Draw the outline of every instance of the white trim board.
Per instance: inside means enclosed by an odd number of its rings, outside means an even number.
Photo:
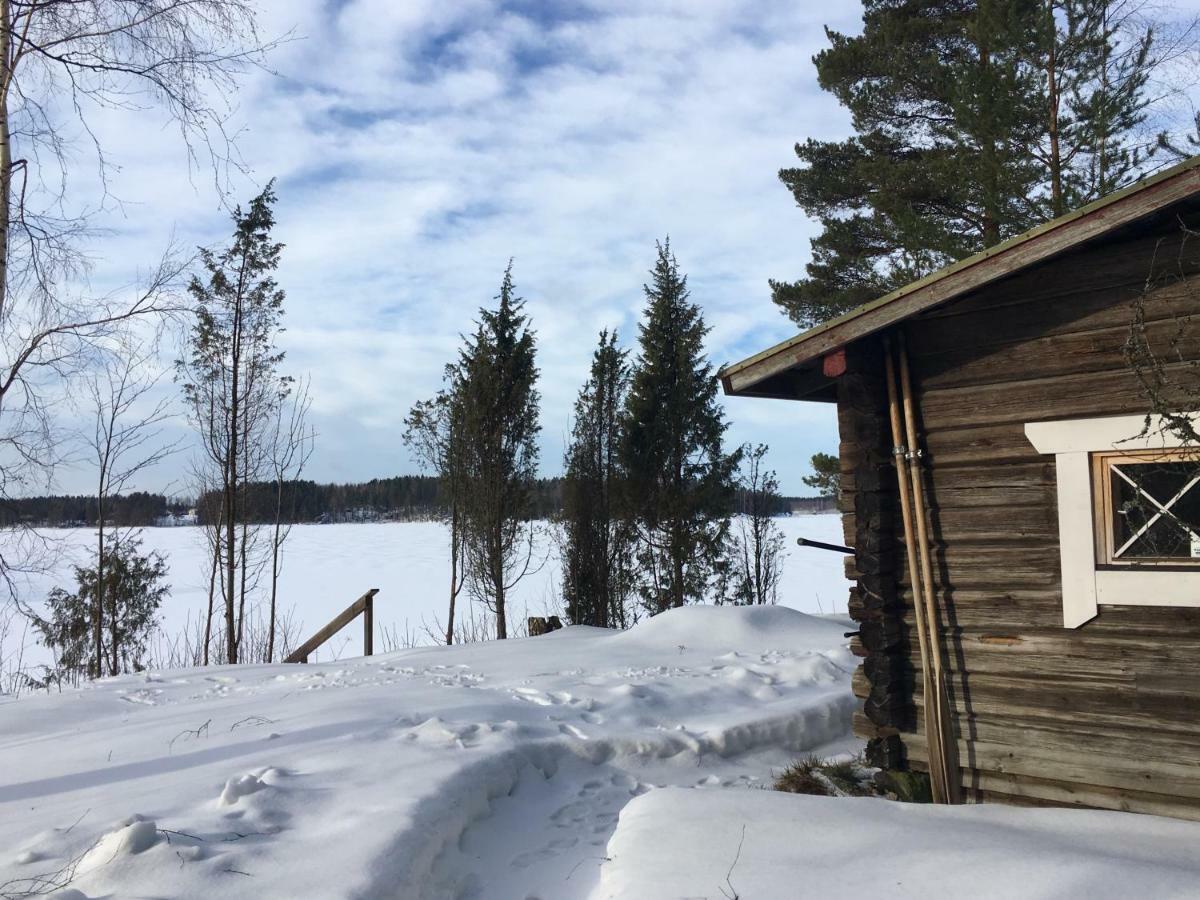
[[[1171,449],[1179,447],[1161,429],[1162,417],[1151,416],[1148,430],[1146,417],[1134,415],[1026,423],[1024,433],[1040,454],[1055,454],[1064,628],[1078,628],[1098,614],[1098,605],[1200,606],[1200,571],[1096,570],[1094,507],[1092,492],[1091,454],[1096,452]],[[1200,426],[1200,413],[1192,413],[1191,420]]]
[[[1149,429],[1144,414],[1107,417],[1043,421],[1025,424],[1025,434],[1039,453],[1052,454],[1075,452],[1135,451],[1178,448],[1179,443],[1163,430],[1163,417],[1156,415],[1149,416]],[[1200,431],[1200,412],[1188,414],[1194,426]]]

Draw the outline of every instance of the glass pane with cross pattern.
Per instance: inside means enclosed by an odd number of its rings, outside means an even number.
[[[1176,461],[1121,462],[1112,465],[1112,484],[1114,491],[1114,560],[1177,559],[1200,560],[1200,462]]]

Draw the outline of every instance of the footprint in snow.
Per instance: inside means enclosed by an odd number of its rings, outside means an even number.
[[[568,723],[563,723],[558,726],[558,729],[561,734],[575,738],[579,740],[589,740],[588,735],[580,729]]]

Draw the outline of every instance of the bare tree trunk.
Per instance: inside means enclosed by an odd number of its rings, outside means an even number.
[[[10,0],[0,0],[0,101],[0,320],[6,319],[7,310],[7,284],[9,249],[9,231],[11,215],[10,200],[12,192],[12,175],[13,171],[11,139],[11,129],[8,99],[13,74],[12,65],[12,31],[13,19]]]
[[[237,637],[240,657],[240,652],[243,645],[245,605],[247,590],[248,529],[248,524],[246,520],[246,510],[243,508],[243,519],[241,527],[241,544],[239,554],[239,562],[240,566],[238,600],[237,629]]]
[[[240,317],[235,313],[231,375],[229,434],[225,507],[227,532],[225,591],[226,606],[227,662],[235,665],[238,661],[238,648],[235,618],[236,561],[236,533],[237,511],[236,495],[238,487],[238,440],[240,432],[239,412],[240,336],[237,322]]]
[[[277,481],[277,491],[274,530],[272,545],[270,602],[268,632],[267,663],[273,662],[277,608],[277,589],[279,573],[279,552],[281,544],[281,527],[283,482],[281,476]]]
[[[451,568],[448,617],[446,636],[446,645],[453,645],[456,600],[459,588],[458,572],[461,535],[459,517],[458,500],[452,497],[451,504]]]
[[[507,639],[507,633],[505,599],[503,586],[501,586],[497,594],[496,602],[497,639]]]
[[[96,590],[93,598],[94,612],[94,631],[96,660],[95,665],[95,678],[103,677],[103,663],[104,657],[103,648],[104,562],[104,522],[103,491],[98,501],[97,513],[98,519],[97,576]]]
[[[204,633],[203,666],[209,665],[209,657],[214,606],[214,599],[217,575],[221,554],[221,526],[222,516],[219,516],[213,528],[213,538],[212,559],[208,592],[206,623]]]

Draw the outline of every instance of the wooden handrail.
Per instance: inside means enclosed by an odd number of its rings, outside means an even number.
[[[308,657],[360,614],[364,614],[364,656],[373,656],[373,599],[380,589],[372,588],[355,601],[286,658],[284,663],[308,663]]]

